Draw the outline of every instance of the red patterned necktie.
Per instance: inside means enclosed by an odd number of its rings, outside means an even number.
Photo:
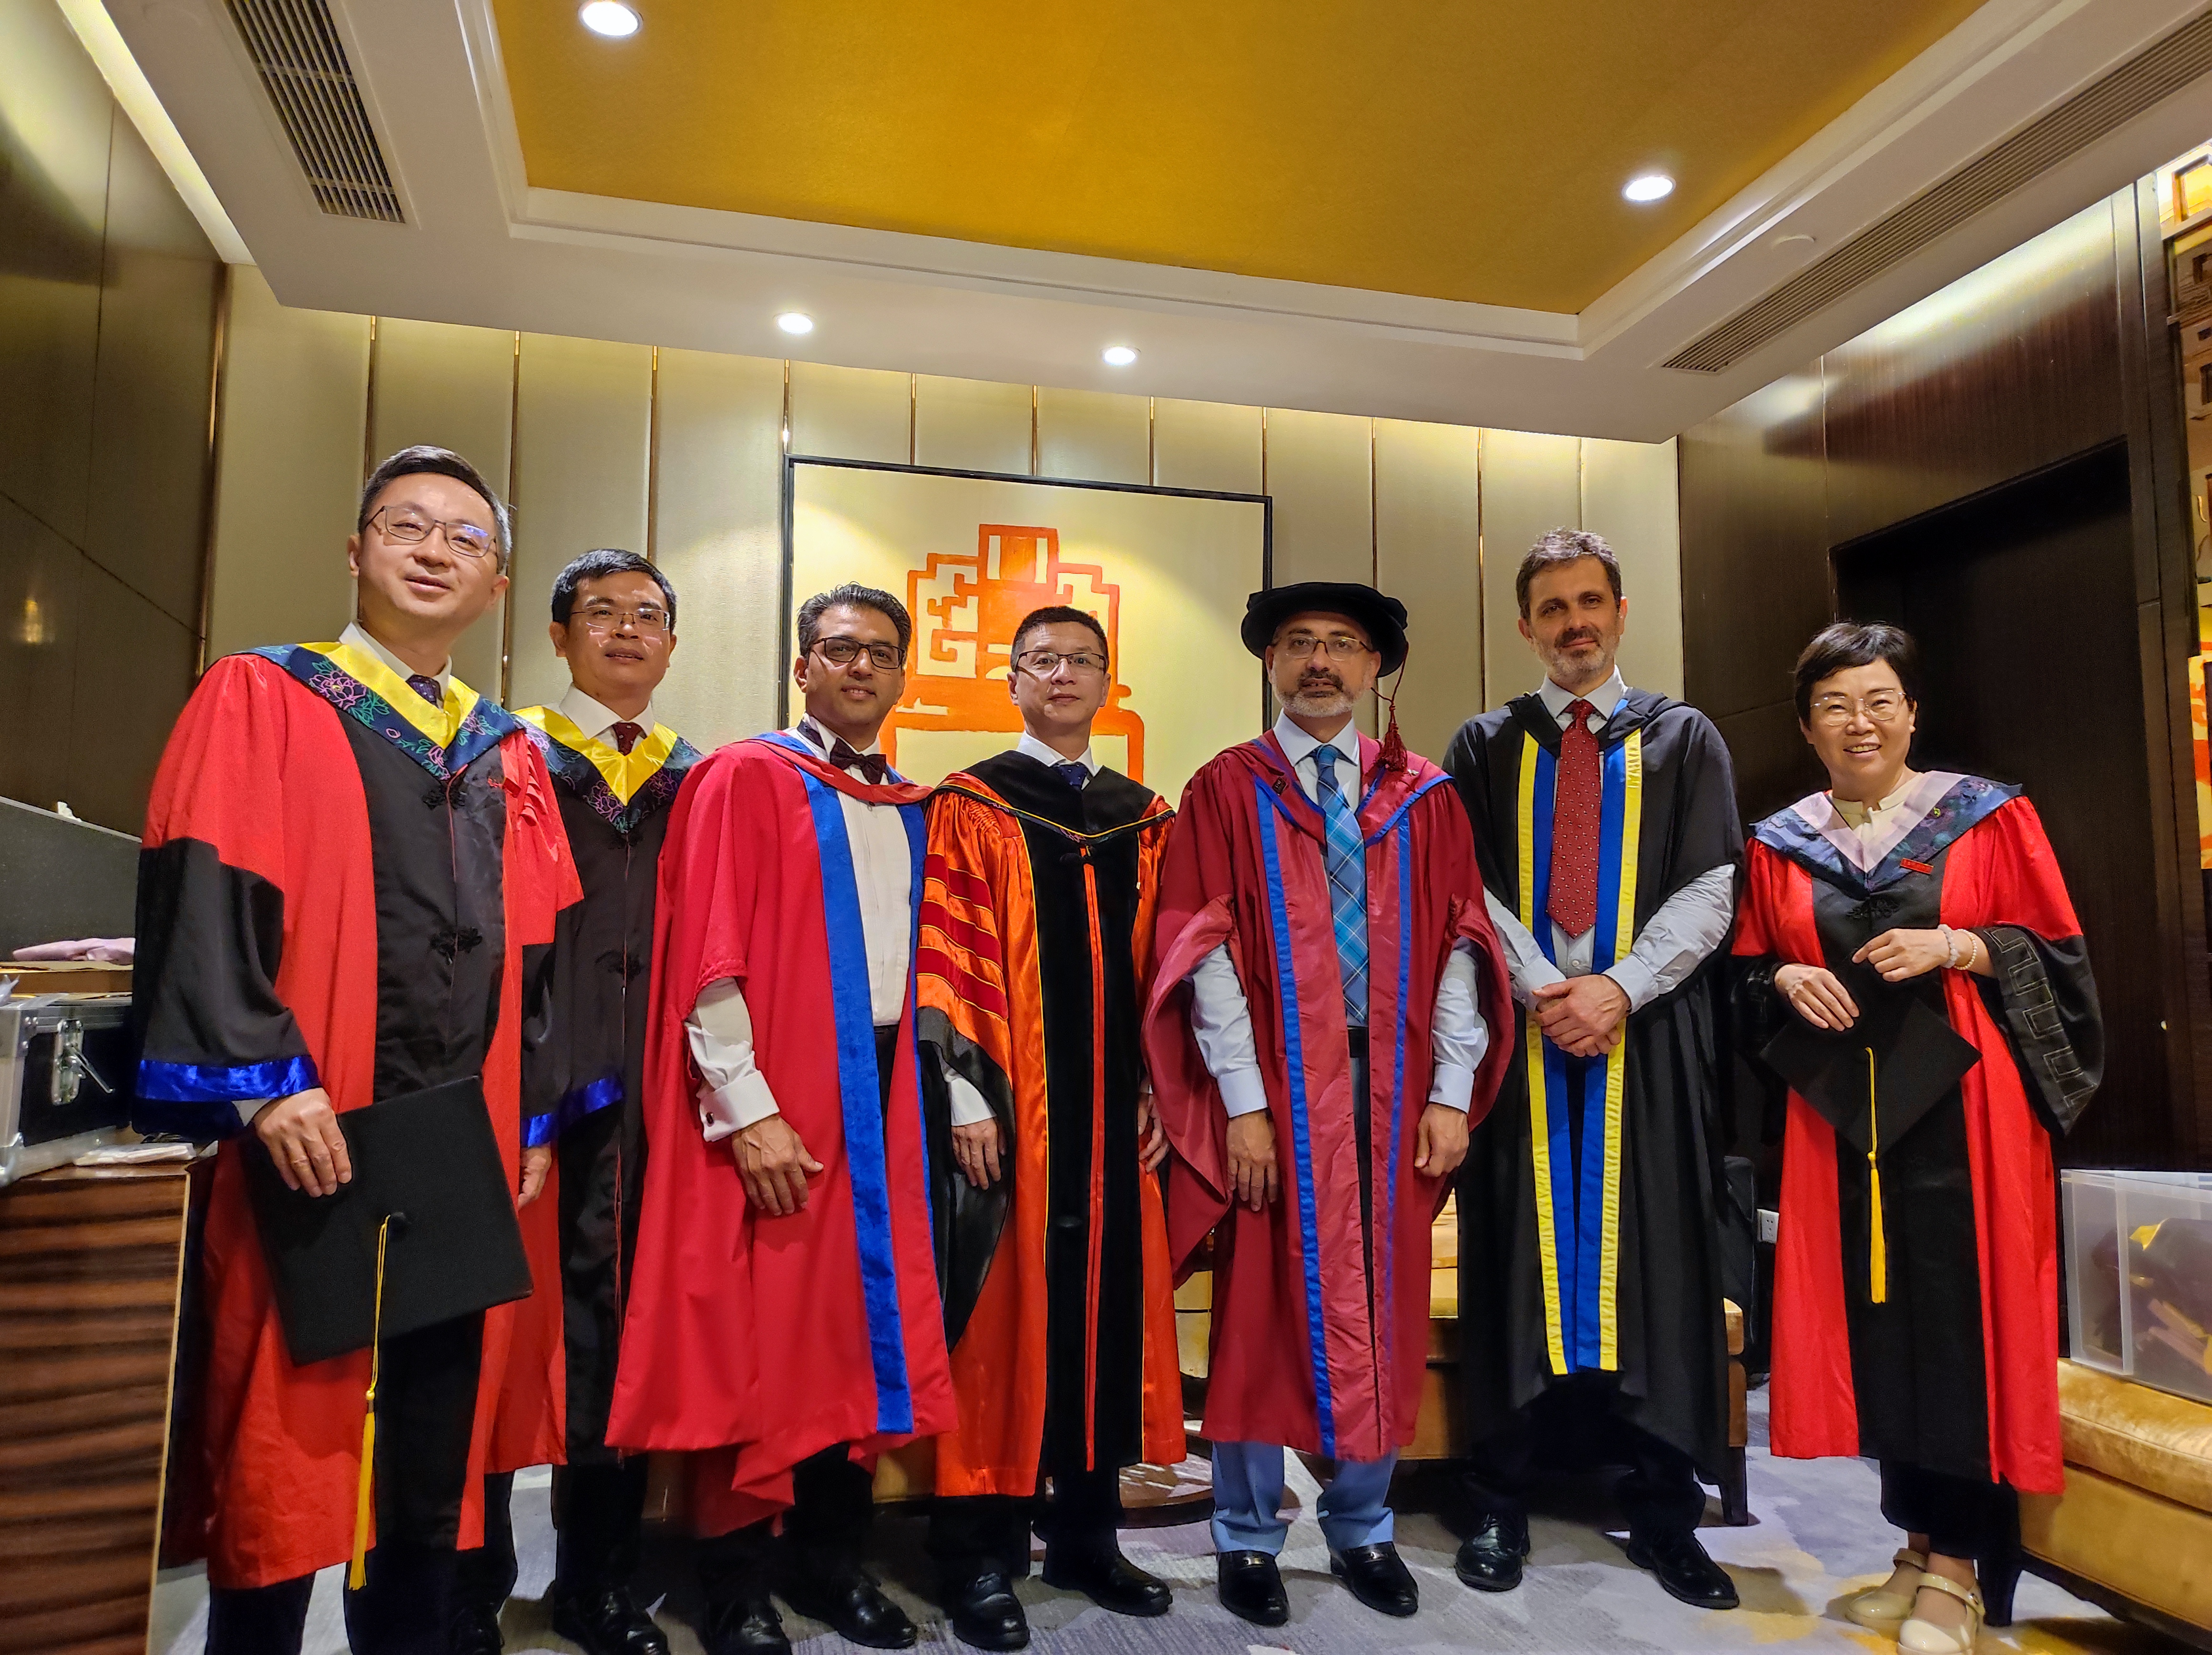
[[[1550,882],[1547,913],[1571,938],[1590,930],[1596,918],[1601,779],[1599,742],[1588,725],[1595,709],[1586,700],[1573,701],[1562,736],[1555,790]]]
[[[641,726],[632,722],[622,721],[613,724],[611,732],[620,752],[627,756],[644,732]]]

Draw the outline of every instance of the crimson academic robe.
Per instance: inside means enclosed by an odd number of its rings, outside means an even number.
[[[1821,794],[1765,820],[1754,829],[1735,950],[1760,959],[1759,980],[1788,961],[1843,968],[1863,943],[1890,928],[1975,930],[1991,951],[1994,978],[1941,969],[1887,991],[1920,997],[1981,1054],[1947,1096],[1879,1153],[1887,1283],[1884,1303],[1873,1303],[1869,1183],[1865,1161],[1802,1095],[1789,1095],[1776,1269],[1771,1432],[1772,1452],[1787,1458],[1865,1455],[2054,1494],[2063,1488],[2057,1379],[2059,1300],[2052,1133],[2069,1128],[2092,1097],[2101,1073],[2101,1026],[2078,922],[2036,812],[2016,788],[1961,776],[1928,816],[1869,872],[1844,858],[1807,818],[1829,809]]]
[[[337,644],[233,655],[210,667],[178,721],[155,779],[142,851],[134,1013],[144,1037],[137,1123],[143,1130],[236,1139],[239,1100],[280,1097],[320,1085],[340,1112],[478,1072],[503,1161],[518,1179],[526,1020],[542,1035],[548,950],[558,912],[580,894],[546,770],[520,724],[456,681],[447,700],[459,726],[442,746],[423,727],[428,706],[382,664]],[[182,1473],[191,1515],[178,1530],[205,1549],[211,1583],[227,1588],[266,1585],[344,1561],[352,1549],[368,1350],[297,1367],[286,1352],[237,1142],[216,1160],[201,1260],[207,1359]],[[465,1478],[456,1489],[458,1545],[482,1544],[482,1476],[562,1458],[561,1311],[554,1210],[541,1200],[520,1214],[536,1288],[530,1299],[484,1312]],[[380,1486],[405,1469],[379,1467]]]
[[[1370,1085],[1364,1110],[1355,1104],[1321,815],[1272,735],[1222,753],[1191,780],[1163,865],[1155,974],[1146,1020],[1146,1052],[1173,1154],[1169,1164],[1168,1216],[1171,1252],[1182,1273],[1213,1234],[1212,1350],[1204,1427],[1210,1440],[1272,1442],[1328,1456],[1376,1460],[1413,1440],[1427,1363],[1431,1226],[1450,1185],[1416,1172],[1417,1125],[1431,1090],[1435,993],[1455,941],[1474,943],[1481,1013],[1493,1035],[1475,1080],[1468,1118],[1480,1121],[1507,1063],[1510,1008],[1503,957],[1488,920],[1468,823],[1440,769],[1411,755],[1403,768],[1376,772],[1377,743],[1360,737],[1362,773],[1376,776],[1357,814],[1366,840]],[[1228,1173],[1225,1111],[1190,1029],[1188,975],[1212,949],[1225,944],[1247,994],[1275,1139],[1283,1193],[1259,1214],[1236,1203]]]
[[[1030,1494],[1044,1473],[1181,1462],[1186,1447],[1164,1215],[1158,1183],[1142,1170],[1136,1106],[1144,1076],[1139,1032],[1158,893],[1158,866],[1174,813],[1161,797],[1121,774],[1101,769],[1079,792],[1044,764],[1009,752],[949,777],[932,802],[918,969],[925,1106],[931,1125],[939,1266],[960,1425],[938,1440],[935,1488],[939,1494]],[[988,1101],[1002,1128],[1002,1179],[987,1191],[972,1186],[951,1156],[950,1098],[939,1064],[949,1064]]]
[[[608,1436],[622,1450],[729,1450],[731,1487],[714,1527],[768,1517],[792,1502],[791,1467],[824,1447],[851,1442],[864,1456],[956,1423],[934,1266],[911,989],[902,1017],[887,1107],[881,1100],[860,905],[840,794],[902,808],[913,854],[915,906],[919,910],[927,789],[901,782],[872,786],[830,765],[800,739],[777,733],[732,743],[694,766],[671,812],[661,858],[645,1076],[647,1164],[635,1261]],[[807,1206],[792,1216],[761,1216],[746,1198],[731,1144],[702,1137],[685,1023],[704,987],[724,977],[738,982],[751,1020],[757,1065],[786,1119],[824,1170],[811,1178]]]
[[[584,898],[560,916],[552,955],[553,1032],[546,1062],[535,1066],[524,1140],[532,1146],[557,1143],[556,1164],[544,1195],[560,1211],[565,1313],[569,1464],[611,1459],[604,1442],[643,1177],[642,1079],[658,864],[670,807],[688,770],[702,755],[671,728],[656,724],[627,754],[585,733],[555,709],[518,709],[547,763]]]

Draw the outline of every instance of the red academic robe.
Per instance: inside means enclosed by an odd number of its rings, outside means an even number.
[[[499,867],[503,942],[495,1017],[482,1059],[483,1089],[510,1181],[519,1181],[526,956],[551,943],[556,912],[580,896],[547,771],[522,725],[488,701],[476,701],[449,749],[433,749],[370,690],[306,648],[229,656],[209,669],[173,730],[153,785],[143,842],[139,1019],[155,1022],[140,1082],[145,1125],[216,1136],[239,1131],[234,1099],[272,1096],[321,1085],[341,1113],[374,1102],[379,1023],[380,937],[371,814],[356,739],[381,761],[394,746],[414,809],[425,771],[459,787],[495,786],[505,792]],[[210,1583],[227,1589],[269,1585],[344,1561],[353,1547],[368,1350],[298,1367],[288,1356],[238,1146],[226,1143],[216,1161],[201,1258],[208,1345],[201,1404],[189,1427],[183,1477],[191,1513],[171,1530],[207,1556]],[[459,1497],[459,1546],[483,1544],[483,1476],[562,1458],[562,1302],[555,1203],[541,1199],[520,1215],[536,1289],[529,1299],[485,1311],[467,1473]],[[170,1037],[195,1041],[189,1062],[163,1061]]]
[[[1431,1226],[1450,1185],[1416,1172],[1417,1123],[1428,1100],[1435,993],[1455,941],[1474,943],[1481,1012],[1492,1034],[1470,1100],[1470,1125],[1487,1112],[1510,1058],[1511,1013],[1503,956],[1489,923],[1468,821],[1442,770],[1414,755],[1374,782],[1358,814],[1365,837],[1369,956],[1370,1234],[1363,1222],[1358,1144],[1322,818],[1273,736],[1226,750],[1194,776],[1179,811],[1162,870],[1156,972],[1146,1018],[1146,1057],[1172,1150],[1167,1212],[1171,1256],[1184,1274],[1208,1235],[1214,1234],[1211,1362],[1204,1427],[1210,1440],[1268,1442],[1356,1460],[1376,1460],[1412,1441],[1427,1364]],[[1224,943],[1247,993],[1275,1136],[1283,1193],[1261,1214],[1236,1204],[1227,1171],[1225,1112],[1189,1028],[1189,973]],[[1373,775],[1379,744],[1360,737],[1362,773]]]
[[[693,767],[672,809],[660,862],[644,1088],[648,1167],[608,1440],[623,1450],[720,1451],[712,1464],[729,1468],[724,1499],[700,1489],[699,1527],[714,1533],[770,1516],[792,1503],[792,1467],[811,1453],[845,1442],[864,1457],[957,1422],[935,1275],[911,990],[902,1012],[887,1108],[881,1101],[858,898],[839,794],[902,808],[913,853],[915,906],[920,908],[927,789],[899,782],[872,786],[830,765],[799,738],[773,734],[727,745]],[[724,977],[739,984],[753,1027],[757,1060],[784,1117],[822,1166],[798,1215],[761,1217],[746,1198],[730,1144],[702,1137],[685,1023],[704,987]]]
[[[1939,985],[1917,981],[1980,1056],[1948,1100],[1881,1154],[1887,1285],[1884,1303],[1871,1302],[1868,1173],[1853,1145],[1839,1156],[1837,1130],[1794,1090],[1789,1094],[1776,1271],[1771,1441],[1775,1454],[1795,1458],[1867,1455],[2011,1484],[2021,1492],[2059,1493],[2064,1486],[2057,1384],[2059,1305],[2052,1133],[2070,1125],[2094,1093],[2100,1070],[2101,1033],[2080,927],[2034,808],[2014,790],[1967,776],[1869,873],[1839,856],[1795,806],[1759,824],[1750,844],[1734,951],[1771,962],[1836,965],[1846,944],[1893,925],[1977,931],[1992,953],[1995,978],[1942,970]]]

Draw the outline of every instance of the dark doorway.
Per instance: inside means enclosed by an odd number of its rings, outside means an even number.
[[[2070,1165],[2157,1165],[2168,1118],[2159,1008],[2155,862],[2125,446],[2117,441],[1945,509],[1833,549],[1839,615],[1905,626],[1921,645],[1924,679],[1915,767],[1964,771],[2024,785],[2044,822],[2083,926],[2106,1021],[2106,1076],[2098,1100],[2059,1152]]]

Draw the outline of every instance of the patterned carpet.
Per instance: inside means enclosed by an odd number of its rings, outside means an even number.
[[[1415,1477],[1401,1493],[1398,1543],[1422,1586],[1422,1613],[1404,1622],[1365,1611],[1328,1574],[1327,1551],[1310,1515],[1318,1489],[1294,1459],[1290,1484],[1300,1511],[1282,1561],[1293,1611],[1289,1626],[1267,1634],[1231,1616],[1214,1602],[1210,1543],[1204,1525],[1129,1531],[1127,1554],[1176,1586],[1178,1603],[1170,1617],[1148,1622],[1119,1618],[1031,1579],[1020,1588],[1040,1652],[1055,1655],[1360,1655],[1368,1650],[1696,1652],[1788,1646],[1808,1651],[1888,1652],[1895,1644],[1844,1622],[1834,1604],[1846,1592],[1884,1575],[1898,1538],[1881,1523],[1873,1468],[1859,1461],[1778,1462],[1764,1452],[1765,1396],[1752,1396],[1751,1504],[1758,1521],[1742,1530],[1718,1526],[1716,1501],[1702,1537],[1737,1581],[1744,1607],[1732,1613],[1705,1613],[1675,1603],[1624,1558],[1603,1481],[1571,1478],[1553,1486],[1532,1527],[1534,1549],[1524,1586],[1510,1595],[1482,1596],[1461,1587],[1449,1567],[1455,1542],[1436,1515],[1437,1484]],[[2021,1585],[2015,1626],[1985,1634],[1983,1647],[2057,1655],[2148,1655],[2179,1647],[2030,1577]],[[518,1478],[515,1518],[523,1579],[504,1620],[510,1652],[574,1650],[552,1633],[542,1603],[553,1559],[545,1472]],[[890,1589],[922,1627],[922,1646],[960,1650],[926,1592],[930,1584],[917,1520],[888,1515],[879,1525],[879,1567]],[[654,1542],[641,1586],[665,1597],[658,1612],[677,1655],[700,1655],[691,1622],[700,1608],[684,1542]],[[204,1584],[198,1571],[170,1571],[158,1585],[150,1655],[198,1655],[204,1640]],[[337,1570],[318,1580],[306,1655],[342,1655]],[[787,1616],[789,1629],[810,1655],[843,1655],[853,1647],[815,1624]]]

